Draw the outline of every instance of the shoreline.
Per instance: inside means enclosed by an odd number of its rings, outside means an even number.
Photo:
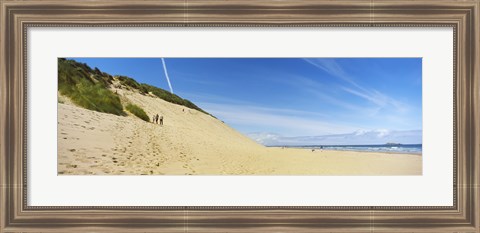
[[[285,146],[265,146],[266,148],[270,148],[289,149],[298,149],[310,151],[314,149],[316,153],[317,151],[336,152],[350,152],[369,153],[388,154],[408,155],[413,155],[422,156],[422,153],[407,152],[387,151],[377,151],[357,150],[340,150],[328,149],[311,148],[305,147]]]

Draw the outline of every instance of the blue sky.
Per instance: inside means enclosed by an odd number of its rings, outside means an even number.
[[[365,143],[378,144],[385,143],[386,138],[402,143],[421,143],[422,117],[422,58],[227,58],[164,58],[174,93],[193,102],[237,130],[264,144],[282,144],[281,141],[265,142],[264,138],[287,138],[291,141],[295,138],[301,140],[295,144],[301,144],[305,136],[356,135],[364,141],[367,134],[373,137]],[[160,58],[73,58],[113,75],[125,75],[138,80],[170,91]],[[343,144],[342,139],[336,139],[330,143]],[[416,132],[414,136],[404,132]]]

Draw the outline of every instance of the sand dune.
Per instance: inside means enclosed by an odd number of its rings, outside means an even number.
[[[122,89],[116,89],[123,102],[131,102],[143,108],[150,117],[157,113],[164,116],[164,126],[143,121],[133,115],[120,116],[92,111],[75,106],[63,96],[58,96],[63,100],[58,105],[58,174],[99,175],[125,174],[131,175],[262,175],[422,175],[422,161],[420,155],[363,152],[325,151],[288,148],[270,148],[260,145],[231,128],[219,120],[198,111],[170,103],[153,96],[145,96],[135,92]]]

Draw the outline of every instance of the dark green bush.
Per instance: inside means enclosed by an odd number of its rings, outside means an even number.
[[[127,110],[136,116],[143,120],[147,122],[151,121],[150,120],[148,116],[143,109],[136,105],[132,104],[128,104],[126,107]]]

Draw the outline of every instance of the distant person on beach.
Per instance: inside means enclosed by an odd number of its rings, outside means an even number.
[[[154,114],[152,118],[152,123],[155,123],[156,121],[156,114]]]
[[[163,125],[163,116],[160,116],[160,125]]]

